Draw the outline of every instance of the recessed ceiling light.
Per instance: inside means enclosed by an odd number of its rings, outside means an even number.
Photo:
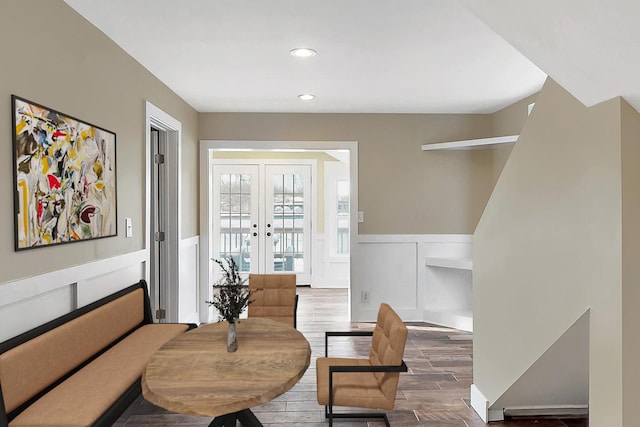
[[[304,58],[315,56],[317,53],[316,51],[310,48],[295,48],[290,51],[291,55],[295,57]]]
[[[313,100],[316,96],[312,94],[302,94],[298,95],[298,98],[304,101],[308,101]]]

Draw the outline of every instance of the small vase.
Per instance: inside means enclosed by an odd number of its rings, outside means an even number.
[[[235,352],[237,349],[237,344],[236,325],[235,320],[228,322],[227,345],[227,351],[230,352]]]

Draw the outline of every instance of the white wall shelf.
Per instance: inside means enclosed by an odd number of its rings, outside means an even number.
[[[480,149],[487,149],[494,148],[501,144],[517,142],[519,135],[509,135],[503,136],[486,138],[463,140],[438,143],[422,144],[422,151],[439,150],[457,150]]]
[[[467,270],[472,270],[472,259],[456,258],[428,257],[425,257],[425,265],[431,267],[437,267],[458,269]]]

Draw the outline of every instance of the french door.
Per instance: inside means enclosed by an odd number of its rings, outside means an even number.
[[[241,272],[265,273],[284,272],[297,274],[297,284],[308,284],[310,280],[311,250],[311,166],[307,164],[278,164],[261,163],[257,164],[213,164],[212,209],[212,248],[214,257],[233,258]]]

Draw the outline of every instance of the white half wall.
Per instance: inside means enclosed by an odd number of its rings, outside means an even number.
[[[404,321],[424,321],[465,330],[472,331],[472,321],[471,304],[472,297],[471,274],[471,255],[472,235],[359,235],[357,256],[353,259],[353,280],[351,289],[352,321],[375,321],[379,304],[385,302],[392,306]],[[444,260],[440,265],[428,265],[433,259]],[[363,293],[367,295],[368,302],[364,302]]]
[[[199,323],[199,304],[200,300],[199,281],[199,252],[200,248],[199,235],[193,237],[181,240],[180,251],[180,261],[179,272],[180,276],[178,298],[178,322],[185,323]]]
[[[348,256],[332,256],[329,252],[326,242],[325,235],[316,234],[313,247],[313,265],[311,279],[311,288],[348,288],[350,280],[350,264]]]
[[[97,300],[144,279],[148,257],[146,249],[133,252],[35,276],[4,283],[0,285],[0,342],[4,341]],[[180,287],[178,291],[179,311],[179,321],[198,323],[198,310],[200,299],[198,291],[199,269],[199,235],[181,240]]]
[[[141,250],[122,255],[6,283],[0,286],[0,343],[22,333],[135,283],[144,278],[147,256],[146,251]]]

